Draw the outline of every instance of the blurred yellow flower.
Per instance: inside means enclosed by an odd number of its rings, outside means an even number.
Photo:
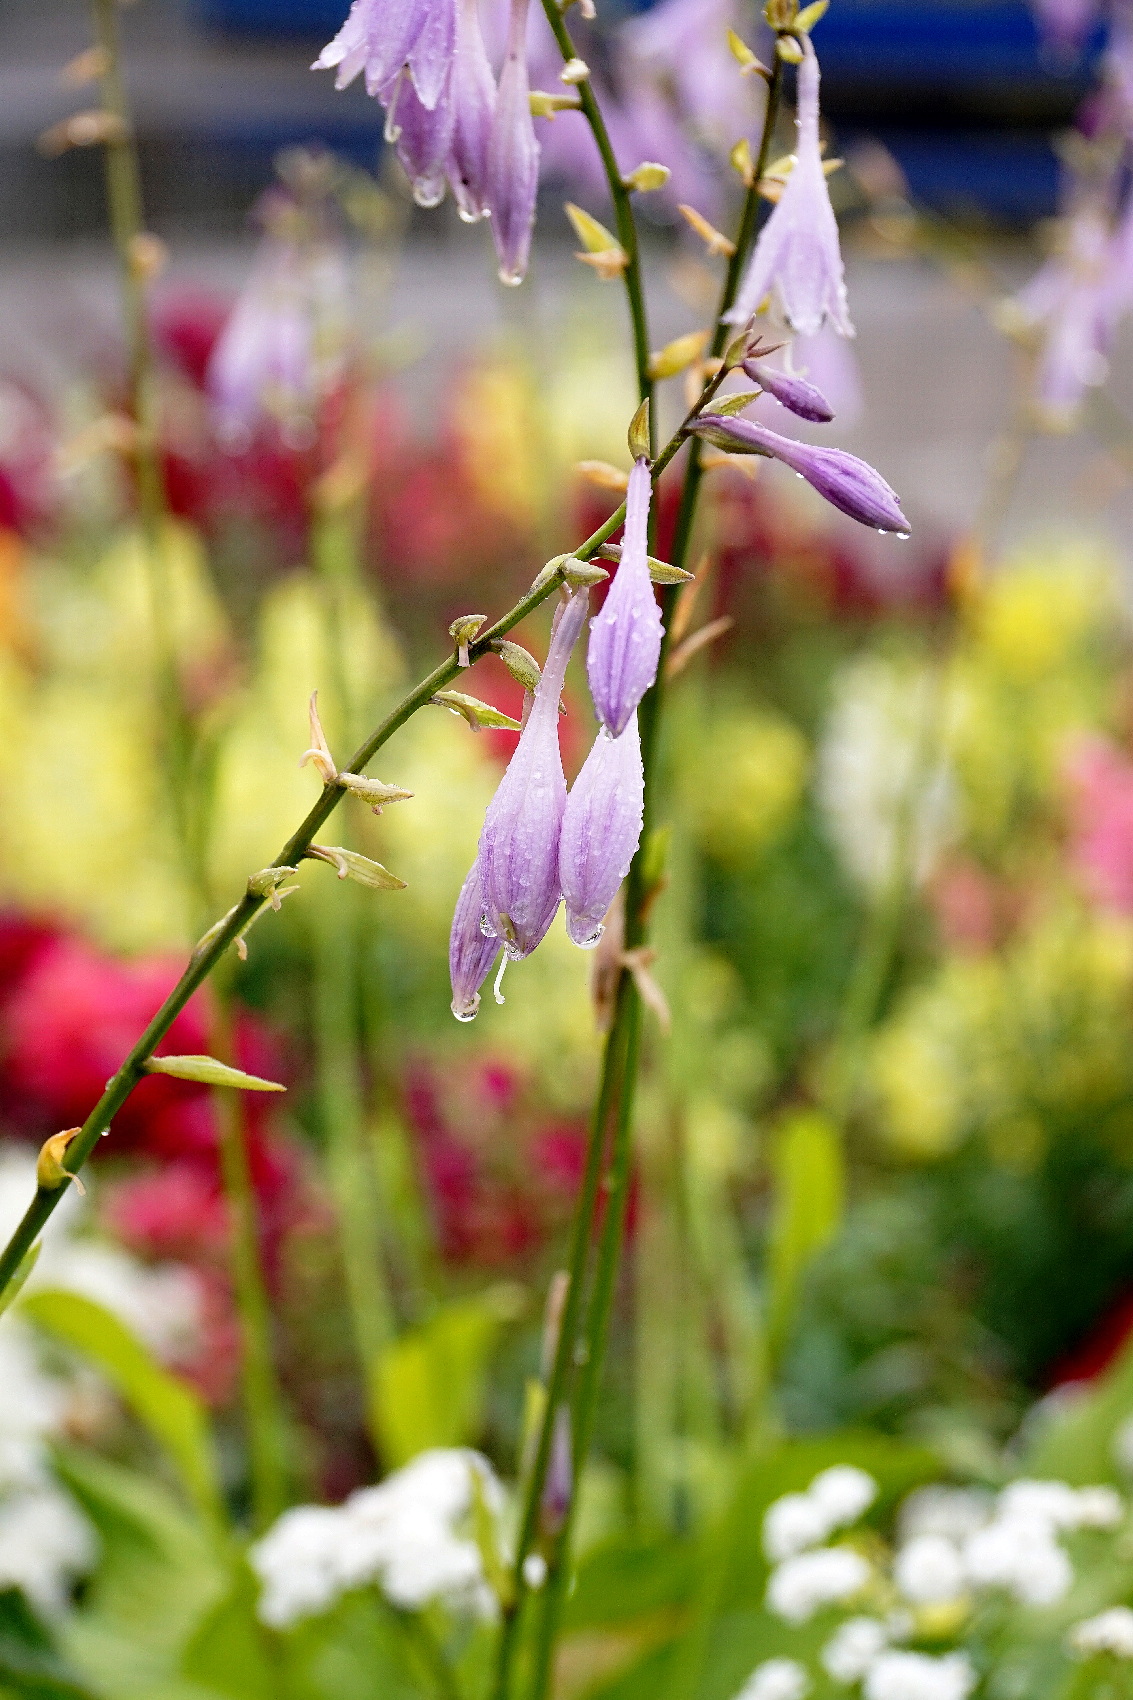
[[[711,772],[696,762],[686,776],[687,802],[700,844],[712,855],[726,864],[741,864],[768,847],[787,830],[799,806],[809,773],[810,751],[804,735],[784,717],[767,710],[732,709],[711,724],[709,734],[712,753]]]

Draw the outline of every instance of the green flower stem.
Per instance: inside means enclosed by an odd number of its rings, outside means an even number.
[[[581,109],[592,132],[602,163],[614,208],[618,238],[628,260],[622,275],[631,317],[639,400],[650,401],[650,443],[654,446],[656,426],[653,417],[653,381],[650,374],[650,350],[640,250],[630,191],[622,178],[600,107],[587,80],[578,85]],[[576,59],[578,54],[557,0],[542,0],[544,12],[565,62]]]
[[[225,1195],[232,1218],[232,1274],[241,1326],[241,1376],[250,1455],[253,1528],[258,1534],[266,1530],[290,1503],[291,1469],[287,1425],[273,1357],[271,1310],[261,1265],[257,1205],[248,1159],[244,1102],[240,1093],[216,1089],[212,1094],[219,1131],[219,1151]],[[218,987],[209,1040],[211,1054],[226,1062],[235,1062],[231,1016],[225,989]]]
[[[514,1563],[512,1597],[505,1605],[497,1658],[494,1694],[497,1700],[504,1700],[508,1693],[522,1611],[528,1591],[525,1563],[539,1536],[540,1512],[550,1459],[555,1418],[564,1401],[575,1364],[579,1325],[583,1312],[583,1294],[599,1198],[599,1186],[610,1121],[622,1075],[623,1029],[620,1013],[628,995],[629,977],[621,976],[613,1021],[605,1043],[599,1088],[593,1112],[584,1174],[574,1218],[566,1292],[547,1389],[544,1414],[525,1492]]]
[[[606,1209],[592,1296],[584,1327],[583,1368],[571,1406],[575,1488],[564,1527],[548,1562],[548,1576],[539,1604],[530,1700],[544,1700],[551,1680],[553,1659],[569,1575],[570,1545],[579,1481],[593,1427],[614,1297],[631,1169],[631,1139],[642,1021],[641,1001],[632,978],[623,971],[614,1023],[607,1045],[607,1058],[625,1055],[617,1119],[607,1179]],[[645,864],[650,848],[671,617],[681,590],[679,586],[663,591],[664,633],[656,682],[644,699],[638,716],[646,787],[642,838],[627,879],[625,941],[627,951],[646,944],[649,891]],[[715,317],[711,354],[722,355],[732,333],[724,318],[731,307],[758,227],[760,202],[758,184],[766,166],[778,112],[782,79],[781,61],[776,57],[765,113],[759,152]],[[685,566],[702,475],[700,443],[694,440],[685,479],[672,558],[673,565]],[[655,479],[680,446],[684,425],[653,466]],[[722,371],[709,381],[690,417],[706,404],[722,380]]]

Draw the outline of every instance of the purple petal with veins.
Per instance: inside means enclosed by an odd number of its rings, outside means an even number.
[[[756,313],[766,297],[772,296],[793,328],[805,335],[815,334],[828,316],[844,337],[855,335],[849,316],[838,231],[823,167],[819,129],[819,65],[809,38],[803,41],[804,58],[798,69],[796,159],[781,196],[761,232],[727,322],[742,325]]]
[[[507,50],[498,88],[488,150],[488,196],[501,282],[511,285],[521,284],[526,272],[535,217],[540,153],[530,112],[526,46],[527,0],[511,0]]]
[[[560,904],[559,843],[567,791],[559,747],[559,703],[569,657],[585,620],[588,596],[581,590],[560,606],[546,662],[523,732],[484,819],[479,854],[487,929],[503,942],[509,958],[519,959],[531,953],[545,935]]]
[[[603,726],[569,793],[563,819],[559,857],[560,880],[567,910],[567,929],[572,941],[586,949],[597,944],[603,930],[602,922],[630,866],[641,837],[644,800],[644,780],[636,711],[619,737],[613,738]]]
[[[587,666],[591,695],[600,720],[615,737],[622,733],[639,703],[656,678],[662,638],[662,619],[649,574],[647,545],[649,510],[652,488],[649,464],[641,458],[631,471],[627,496],[624,535],[619,565],[600,613],[591,621]]]
[[[746,418],[706,414],[691,428],[709,436],[713,442],[726,449],[760,453],[777,459],[793,469],[835,507],[857,521],[883,531],[908,534],[909,526],[894,491],[874,468],[846,451],[794,441]]]

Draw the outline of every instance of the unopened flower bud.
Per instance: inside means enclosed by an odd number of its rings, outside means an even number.
[[[487,728],[521,731],[520,723],[491,705],[464,693],[451,690],[437,692],[430,700],[434,704],[444,707],[463,718],[476,731]]]
[[[517,960],[529,954],[546,934],[560,903],[559,845],[566,790],[558,738],[559,701],[569,658],[586,616],[587,592],[577,592],[559,607],[546,662],[525,727],[484,820],[479,855],[487,930],[503,942],[508,957]]]
[[[872,466],[845,451],[796,442],[748,419],[706,414],[689,428],[731,453],[761,453],[782,461],[812,485],[831,504],[855,520],[879,530],[908,536],[909,524],[901,510],[895,492]]]
[[[534,129],[530,107],[526,44],[528,0],[510,0],[508,39],[503,67],[500,75],[488,149],[488,203],[491,208],[491,227],[499,261],[499,278],[507,285],[518,285],[525,277],[535,216],[539,171],[540,148]]]
[[[777,400],[783,406],[801,418],[815,422],[828,422],[834,418],[834,411],[820,391],[800,377],[779,370],[751,359],[743,361],[743,369],[749,378]]]
[[[593,948],[602,936],[604,918],[631,864],[641,836],[644,801],[644,780],[636,711],[617,738],[601,727],[589,754],[570,791],[564,811],[559,859],[560,880],[566,905],[568,934],[579,947]]]
[[[305,854],[310,858],[324,861],[335,867],[339,880],[349,878],[370,889],[379,890],[406,889],[406,882],[391,873],[379,863],[355,851],[338,846],[325,846],[312,844]]]
[[[477,859],[465,880],[457,900],[450,937],[449,955],[450,977],[453,994],[451,1008],[455,1017],[464,1023],[474,1019],[480,1004],[480,990],[499,952],[500,939],[484,933],[482,926],[484,911],[479,859]]]
[[[491,649],[498,654],[511,675],[527,692],[534,692],[539,683],[541,671],[534,657],[521,645],[506,639],[493,640]]]
[[[602,609],[592,622],[586,663],[592,698],[601,721],[616,738],[625,728],[636,707],[656,678],[662,635],[662,621],[649,573],[647,550],[648,519],[652,488],[649,466],[644,459],[637,460],[630,476],[621,563]]]

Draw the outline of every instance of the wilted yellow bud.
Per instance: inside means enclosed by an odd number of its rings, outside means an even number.
[[[472,614],[460,616],[450,624],[449,634],[457,645],[459,667],[466,668],[470,664],[468,648],[486,622],[487,616]]]
[[[750,188],[754,180],[754,162],[749,141],[745,136],[733,146],[729,157],[731,166],[738,174],[746,187]]]
[[[630,453],[635,461],[649,458],[651,446],[650,437],[650,406],[648,398],[641,402],[635,413],[628,429],[627,440]]]
[[[622,180],[626,188],[642,192],[655,191],[665,186],[671,178],[671,170],[666,166],[655,162],[647,161],[640,164]]]
[[[699,330],[681,336],[672,340],[659,351],[650,356],[648,371],[651,378],[660,381],[677,375],[691,365],[701,356],[709,340],[709,331]]]
[[[710,254],[731,257],[735,252],[735,243],[718,230],[696,209],[690,205],[681,203],[678,209],[689,225],[704,242]]]
[[[43,1191],[56,1191],[69,1180],[73,1180],[80,1193],[86,1191],[79,1177],[63,1167],[63,1160],[70,1146],[81,1131],[81,1127],[75,1127],[56,1134],[45,1141],[38,1156],[36,1171],[37,1187]]]

